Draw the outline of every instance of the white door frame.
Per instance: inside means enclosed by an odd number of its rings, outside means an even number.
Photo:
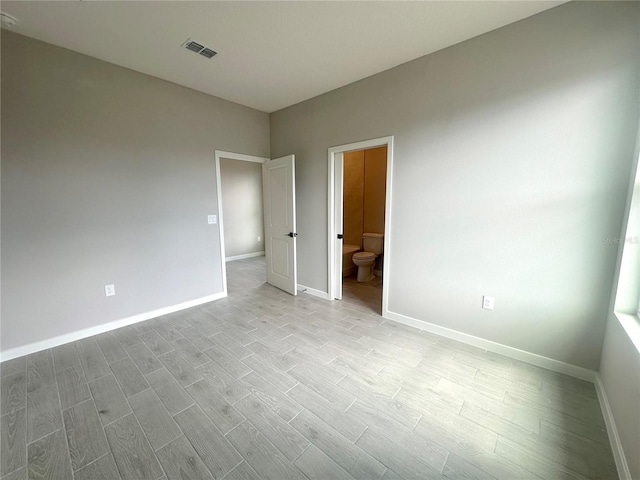
[[[336,161],[336,154],[379,147],[387,145],[387,158],[385,216],[384,257],[382,302],[382,316],[386,318],[388,313],[388,302],[389,282],[391,266],[391,215],[393,159],[393,136],[384,137],[328,148],[328,155],[329,172],[328,179],[328,294],[330,299],[335,299],[337,286],[336,275],[343,273],[337,272],[335,259],[337,254],[342,254],[342,252],[336,252],[336,217],[335,213],[336,175],[335,165]]]
[[[216,181],[217,195],[218,215],[220,252],[222,267],[223,292],[226,297],[228,293],[227,288],[226,257],[225,253],[224,230],[222,202],[221,171],[220,173],[220,159],[222,158],[241,161],[245,161],[259,163],[264,163],[269,160],[268,158],[249,155],[223,151],[215,150],[215,163]]]

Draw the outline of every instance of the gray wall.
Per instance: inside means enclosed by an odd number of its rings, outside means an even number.
[[[624,229],[620,232],[619,255],[614,281],[610,311],[601,355],[600,372],[601,378],[631,474],[631,478],[640,478],[640,326],[637,315],[640,302],[640,245],[636,242],[640,232],[640,173],[635,165],[636,176],[629,179],[628,198],[628,215]],[[640,152],[640,134],[637,141],[635,157],[636,163]]]
[[[272,155],[296,154],[299,283],[327,291],[327,151],[328,147],[389,135],[395,135],[391,230],[391,267],[386,270],[390,288],[390,311],[594,370],[598,367],[618,245],[604,243],[602,239],[620,234],[638,122],[639,59],[638,48],[640,5],[632,3],[572,2],[270,115]],[[481,310],[482,294],[496,296],[496,311]]]
[[[230,257],[264,251],[264,232],[262,178],[262,164],[252,162],[220,158],[220,168],[225,245],[225,257]],[[261,241],[256,241],[259,235]]]
[[[631,474],[631,478],[635,479],[640,478],[640,353],[613,313],[608,320],[600,367],[600,374],[614,418],[620,439]]]
[[[2,30],[2,350],[8,349],[130,316],[221,292],[222,284],[218,226],[207,224],[207,215],[217,213],[214,149],[269,156],[269,115],[76,53]],[[105,298],[104,284],[115,284],[116,296]]]

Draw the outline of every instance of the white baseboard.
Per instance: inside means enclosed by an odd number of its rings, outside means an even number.
[[[256,257],[263,256],[265,255],[265,251],[261,251],[259,252],[255,252],[239,255],[227,257],[225,258],[225,262],[227,262],[245,259]]]
[[[0,362],[2,362],[78,340],[133,324],[192,307],[217,300],[227,296],[225,292],[222,292],[212,295],[143,313],[80,330],[52,338],[13,348],[0,352]]]
[[[614,419],[613,415],[600,374],[596,372],[595,379],[595,387],[605,422],[609,438],[617,469],[620,480],[632,480],[631,475],[626,458]]]
[[[328,293],[320,290],[315,289],[298,284],[297,286],[297,290],[308,294],[314,296],[327,300],[331,300]]]
[[[554,371],[594,383],[595,384],[596,372],[588,369],[508,346],[477,337],[457,331],[389,311],[387,311],[385,317],[391,320],[433,333],[496,353]]]

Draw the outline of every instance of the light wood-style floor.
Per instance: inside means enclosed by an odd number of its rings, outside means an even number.
[[[6,362],[1,365],[1,479],[93,480],[198,479],[429,479],[433,478],[532,479],[615,479],[616,471],[594,385],[381,319],[379,315],[379,284],[360,285],[345,281],[345,300],[332,303],[303,294],[294,298],[264,283],[264,258],[228,263],[229,294],[226,299]]]

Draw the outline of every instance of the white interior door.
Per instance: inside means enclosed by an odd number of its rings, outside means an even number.
[[[342,263],[343,257],[342,253],[344,226],[343,221],[343,152],[335,153],[335,189],[334,187],[335,224],[336,238],[334,238],[335,246],[335,285],[334,298],[339,300],[342,299]]]
[[[293,295],[297,295],[296,235],[295,198],[295,158],[293,154],[263,163],[263,182],[265,233],[265,253],[267,265],[267,282]]]

